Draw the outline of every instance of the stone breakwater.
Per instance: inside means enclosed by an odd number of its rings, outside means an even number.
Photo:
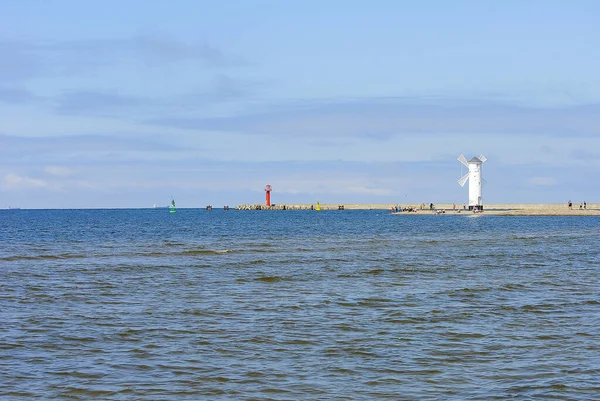
[[[587,204],[585,209],[578,204],[570,208],[566,204],[488,204],[484,205],[484,214],[489,215],[545,215],[549,216],[586,215],[596,215],[600,216],[600,204]],[[400,212],[396,214],[445,214],[472,214],[473,212],[464,209],[462,204],[441,203],[433,205],[433,210],[429,209],[429,205],[416,204],[319,204],[320,210],[386,210],[392,212],[397,207],[399,211],[405,209],[411,209],[416,212]],[[256,204],[246,204],[235,207],[238,210],[317,210],[317,204],[278,204],[268,207],[264,205]]]
[[[307,204],[278,204],[270,206],[263,205],[259,204],[244,204],[236,207],[236,210],[344,210],[346,209],[345,205],[340,204],[338,205],[329,205]],[[356,210],[364,210],[369,208],[363,207],[357,207]]]

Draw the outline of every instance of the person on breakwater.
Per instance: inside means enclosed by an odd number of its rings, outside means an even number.
[[[572,209],[572,202],[570,199],[568,202],[568,207],[571,211]]]

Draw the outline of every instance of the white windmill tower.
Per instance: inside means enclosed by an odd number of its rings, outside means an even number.
[[[462,164],[468,168],[468,172],[463,177],[458,180],[458,184],[462,187],[469,180],[469,200],[468,207],[470,211],[476,208],[479,210],[483,210],[482,192],[482,185],[486,182],[481,177],[482,165],[487,159],[484,155],[480,155],[479,158],[475,157],[468,161],[462,153],[458,158],[458,159]]]

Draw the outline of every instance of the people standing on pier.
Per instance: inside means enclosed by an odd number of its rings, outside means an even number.
[[[583,203],[583,208],[586,209],[587,208],[587,204],[585,200]]]
[[[572,209],[572,202],[570,199],[568,202],[568,207],[571,211]]]

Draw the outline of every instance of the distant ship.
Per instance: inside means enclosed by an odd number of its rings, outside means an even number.
[[[154,204],[153,207],[155,209],[168,209],[169,207],[170,206],[166,206]]]

